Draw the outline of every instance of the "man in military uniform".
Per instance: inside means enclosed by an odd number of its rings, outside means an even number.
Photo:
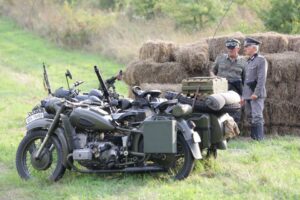
[[[239,94],[242,95],[242,83],[243,79],[244,69],[246,65],[247,64],[245,59],[238,54],[238,53],[240,49],[240,41],[236,39],[230,39],[225,42],[225,44],[228,52],[217,57],[212,67],[211,74],[211,75],[215,75],[226,78],[228,81],[228,89],[231,90],[235,91]]]
[[[230,39],[225,42],[225,44],[227,48],[227,54],[223,54],[218,56],[212,66],[211,73],[212,76],[218,76],[226,78],[228,82],[228,89],[237,92],[241,97],[242,93],[242,88],[244,69],[247,63],[245,59],[238,54],[238,53],[240,49],[240,41],[236,39]],[[237,123],[240,121],[241,114],[242,113],[239,112],[235,113],[230,113],[233,117]]]
[[[266,82],[267,70],[268,67],[266,59],[262,56],[258,54],[260,42],[252,38],[245,38],[244,49],[245,55],[249,57],[245,70],[245,79],[243,89],[242,98],[242,102],[245,106],[246,112],[248,119],[251,119],[251,138],[255,140],[262,140],[264,137],[264,126],[263,128],[264,122],[263,113],[264,105],[264,101],[266,97],[266,90],[265,86]]]

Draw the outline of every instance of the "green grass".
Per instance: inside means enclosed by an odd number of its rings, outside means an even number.
[[[98,63],[106,77],[114,74],[121,68],[119,64],[94,55],[90,55],[83,52],[60,49],[30,33],[21,30],[9,20],[1,18],[0,23],[0,165],[0,199],[66,199],[70,200],[87,199],[202,199],[300,199],[300,138],[290,136],[269,138],[260,143],[241,138],[230,142],[228,150],[219,152],[218,160],[198,161],[196,168],[190,177],[183,181],[176,181],[168,179],[162,174],[120,174],[92,175],[69,172],[57,183],[51,183],[42,180],[22,181],[17,174],[15,166],[15,155],[17,147],[25,133],[24,122],[25,114],[47,94],[42,88],[41,63],[45,62],[50,65],[49,70],[50,79],[54,88],[65,84],[64,73],[68,67],[73,73],[74,79],[86,80],[88,82],[82,87],[83,91],[98,85],[92,66]],[[118,89],[125,95],[127,86],[120,84]]]

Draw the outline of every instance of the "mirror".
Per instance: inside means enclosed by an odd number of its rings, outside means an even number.
[[[71,79],[72,79],[72,75],[70,71],[68,69],[65,74],[65,76]]]

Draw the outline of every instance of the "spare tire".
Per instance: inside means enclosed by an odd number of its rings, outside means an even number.
[[[193,111],[199,112],[210,113],[223,113],[234,112],[239,111],[241,107],[239,103],[224,105],[225,106],[221,109],[217,111],[211,109],[206,105],[204,100],[197,99],[195,102]],[[167,91],[165,94],[165,98],[169,100],[172,99],[178,99],[178,103],[179,102],[183,104],[188,104],[192,106],[194,101],[194,98],[191,98],[175,92]]]

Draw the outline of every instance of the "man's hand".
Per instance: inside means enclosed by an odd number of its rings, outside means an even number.
[[[245,100],[242,98],[240,102],[240,104],[242,107],[245,103]]]
[[[252,93],[251,98],[253,100],[255,100],[259,97],[257,95],[253,94]]]

